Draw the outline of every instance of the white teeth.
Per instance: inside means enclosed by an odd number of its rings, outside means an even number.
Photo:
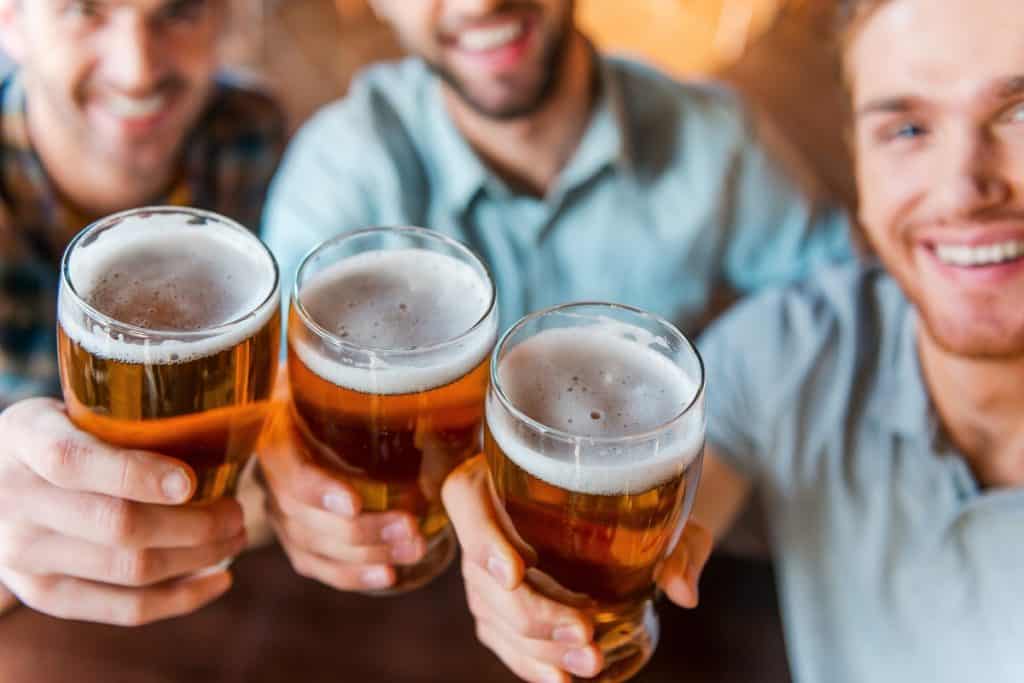
[[[975,247],[960,245],[937,245],[934,250],[939,260],[946,264],[961,267],[971,267],[997,264],[1018,259],[1024,255],[1024,241],[1010,241],[1001,243]]]
[[[479,52],[485,52],[502,47],[514,41],[522,35],[524,28],[524,22],[512,22],[492,27],[465,30],[459,36],[458,42],[460,47],[468,51]]]
[[[105,105],[110,112],[121,118],[138,118],[152,115],[159,111],[164,105],[165,97],[159,93],[145,98],[136,98],[110,93],[105,98]]]

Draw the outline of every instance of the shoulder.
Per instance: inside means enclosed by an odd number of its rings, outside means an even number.
[[[408,128],[418,119],[426,105],[427,93],[433,78],[426,66],[418,59],[408,58],[394,62],[386,62],[366,68],[354,78],[346,95],[320,109],[299,131],[300,139],[338,138],[359,141],[376,138],[383,138],[401,128]]]
[[[776,405],[801,399],[801,395],[817,396],[820,392],[837,391],[855,381],[857,376],[870,371],[883,346],[890,342],[908,306],[898,286],[879,265],[853,263],[823,268],[802,283],[761,293],[743,301],[715,323],[701,339],[700,347],[712,366],[738,365],[742,370],[728,373],[732,379],[751,386],[728,388],[745,392],[761,392]]]
[[[714,81],[680,80],[652,66],[630,59],[606,56],[602,58],[606,69],[613,75],[623,92],[625,102],[631,114],[642,122],[667,117],[674,117],[676,125],[696,126],[721,129],[724,125],[726,131],[739,132],[747,123],[747,115],[741,98],[735,90],[723,82]]]

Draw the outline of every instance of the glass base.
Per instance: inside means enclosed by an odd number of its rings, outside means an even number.
[[[651,600],[646,600],[637,607],[625,612],[619,611],[603,611],[592,614],[595,624],[595,640],[604,655],[605,669],[596,677],[587,679],[572,677],[572,681],[582,683],[619,683],[631,679],[647,664],[656,648],[660,632],[658,618]]]
[[[419,562],[413,565],[403,565],[395,566],[396,582],[390,587],[372,591],[361,591],[365,594],[375,596],[390,596],[403,594],[417,589],[427,584],[445,572],[456,556],[457,544],[451,525],[447,525],[429,541],[426,554]]]

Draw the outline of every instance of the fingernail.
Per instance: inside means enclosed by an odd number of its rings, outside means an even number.
[[[564,668],[575,674],[582,676],[587,676],[592,675],[595,671],[597,663],[595,658],[591,651],[586,649],[570,649],[563,655],[562,662]]]
[[[420,553],[418,544],[414,542],[402,542],[396,544],[392,549],[391,554],[393,561],[397,563],[408,564],[416,562],[419,558]]]
[[[323,500],[323,507],[329,511],[335,514],[347,517],[354,517],[356,513],[355,505],[351,499],[347,494],[339,492],[331,492],[324,495]]]
[[[405,522],[399,521],[388,525],[383,528],[380,533],[380,537],[383,542],[390,543],[410,539],[412,536],[408,526]]]
[[[556,626],[553,632],[553,640],[560,643],[585,645],[588,642],[584,630],[578,626],[568,625]]]
[[[499,557],[495,556],[491,556],[487,562],[487,571],[504,587],[508,588],[512,582],[512,569],[506,561]]]
[[[365,587],[374,588],[383,588],[391,585],[391,576],[389,570],[383,567],[375,567],[365,570],[362,574],[361,579]]]
[[[167,499],[173,502],[184,502],[184,500],[189,493],[191,486],[190,479],[179,469],[174,469],[164,476],[161,481],[161,488],[164,495]]]

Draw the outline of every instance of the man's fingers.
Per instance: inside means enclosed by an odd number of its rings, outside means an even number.
[[[498,522],[490,495],[486,463],[482,455],[478,455],[459,466],[447,479],[442,490],[443,501],[457,535],[465,557],[471,562],[488,572],[505,590],[513,590],[522,583],[525,575],[525,564],[515,549],[508,541]]]
[[[244,515],[236,500],[224,499],[205,506],[162,506],[139,503],[92,493],[81,493],[62,490],[40,482],[23,490],[18,496],[16,518],[70,536],[102,545],[135,548],[173,548],[202,545],[236,536],[244,529]]]
[[[570,660],[577,669],[570,669],[559,661],[563,658],[569,656],[566,650],[555,651],[556,648],[546,643],[531,643],[506,633],[494,624],[478,621],[476,630],[478,639],[500,659],[518,677],[531,683],[570,683],[571,679],[568,671],[582,677],[591,677],[600,672],[600,659],[593,649],[573,651]],[[552,659],[560,664],[550,663]]]
[[[75,578],[58,576],[32,576],[4,570],[1,578],[25,604],[36,610],[55,617],[125,626],[136,626],[179,616],[193,612],[217,598],[230,588],[232,579],[229,573],[223,571],[201,577],[182,579],[147,588],[126,588],[106,585]]]
[[[523,668],[539,669],[546,672],[551,668],[585,678],[593,677],[600,673],[603,667],[603,658],[598,648],[594,645],[583,646],[571,645],[545,640],[533,640],[505,630],[502,624],[484,621],[478,621],[478,635],[481,628],[486,632],[489,640],[498,645],[510,660],[516,659]]]
[[[354,518],[347,518],[309,506],[286,496],[269,495],[267,503],[270,514],[281,522],[287,522],[286,527],[303,527],[306,534],[329,538],[347,545],[369,546],[422,540],[422,535],[416,520],[411,514],[401,511],[374,513],[363,512]]]
[[[111,548],[53,533],[39,528],[0,531],[0,544],[3,548],[3,565],[12,570],[31,575],[62,575],[106,584],[133,587],[150,586],[207,569],[235,556],[245,548],[246,538],[244,533],[228,539],[197,547],[166,549],[143,549]]]
[[[344,591],[378,590],[392,586],[396,579],[394,570],[390,566],[383,564],[344,564],[315,555],[293,545],[286,537],[279,539],[295,571],[302,576],[312,579]]]
[[[196,488],[196,475],[187,465],[172,458],[144,451],[117,449],[76,428],[69,420],[62,404],[51,399],[33,399],[14,404],[0,415],[0,432],[4,437],[7,451],[38,475],[50,483],[63,489],[92,492],[122,499],[148,503],[179,504],[188,500]]]
[[[298,437],[286,413],[276,416],[272,435],[259,453],[259,459],[265,481],[274,495],[281,499],[286,498],[342,517],[353,518],[361,511],[361,499],[357,492],[343,480],[315,464],[303,456],[296,445]]]
[[[463,573],[467,594],[474,616],[500,625],[509,632],[527,639],[548,641],[580,646],[585,646],[592,641],[594,632],[592,623],[582,612],[552,600],[538,593],[526,583],[512,591],[505,590],[486,572],[473,563],[463,562]]]
[[[665,564],[658,578],[659,585],[673,602],[681,607],[692,608],[697,606],[699,598],[698,586],[701,573],[711,554],[713,543],[712,535],[700,524],[691,520],[687,524],[676,548]]]

